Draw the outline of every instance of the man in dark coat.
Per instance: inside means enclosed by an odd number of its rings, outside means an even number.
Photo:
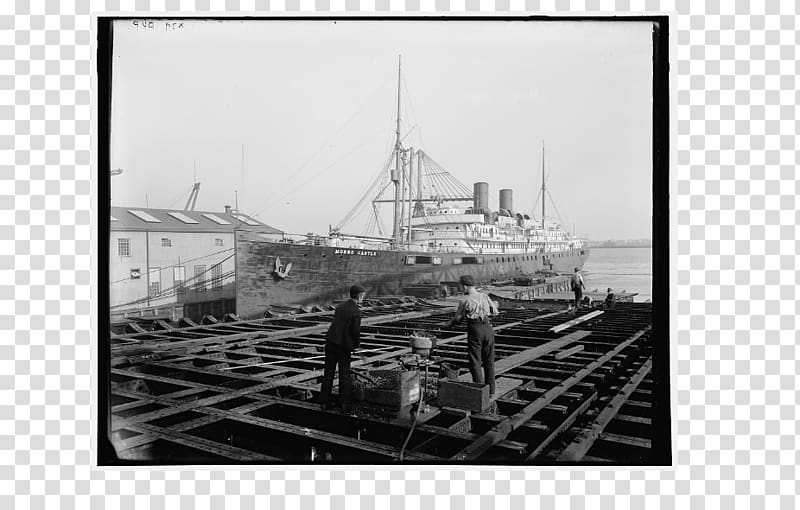
[[[612,309],[614,308],[616,299],[614,294],[612,290],[612,288],[608,288],[607,291],[607,295],[604,302],[604,305],[606,309]]]
[[[324,410],[331,407],[331,402],[333,381],[337,365],[339,369],[339,394],[343,409],[349,412],[352,402],[352,386],[350,368],[352,351],[360,346],[360,337],[361,313],[358,305],[363,300],[366,290],[358,285],[353,285],[349,291],[350,299],[337,306],[332,324],[326,334],[325,353],[325,362],[320,401]]]
[[[498,311],[497,306],[488,296],[477,291],[473,278],[469,274],[459,278],[465,290],[466,297],[459,305],[454,319],[449,323],[450,328],[454,324],[463,320],[467,322],[469,364],[473,382],[480,384],[489,384],[491,395],[495,394],[495,374],[494,363],[495,359],[494,338],[494,332],[490,320],[491,316],[497,315]]]

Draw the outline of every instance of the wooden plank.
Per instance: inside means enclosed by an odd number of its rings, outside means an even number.
[[[219,370],[231,370],[254,367],[270,366],[283,363],[294,362],[302,362],[314,360],[318,363],[322,363],[318,360],[324,360],[325,356],[324,354],[322,355],[316,355],[304,358],[302,357],[286,358],[263,363],[245,364],[229,367],[222,368]],[[386,351],[390,349],[397,349],[400,347],[394,346],[386,346],[384,347],[366,350],[360,350],[355,352],[356,355],[364,354],[382,351]]]
[[[205,389],[222,393],[201,399],[182,403],[176,401],[166,404],[172,407],[119,420],[114,419],[114,426],[118,429],[134,426],[147,421],[188,411],[201,411],[206,406],[210,406],[243,396],[251,398],[266,397],[257,393],[273,388],[299,382],[310,381],[322,375],[322,370],[315,370],[293,376],[278,378],[266,382],[262,379],[243,376],[231,378],[257,380],[259,384],[238,390],[208,385],[199,384],[195,382],[133,372],[119,371],[130,377],[158,380],[184,386],[191,386],[194,391]],[[239,344],[231,343],[231,336],[215,337],[214,342],[226,342],[222,345],[212,346],[218,350],[224,350],[236,346],[250,346],[265,341],[294,337],[302,331],[295,329],[244,334],[249,337]],[[368,365],[385,359],[396,358],[404,352],[410,352],[410,348],[402,351],[382,354],[353,362],[352,367]],[[533,322],[564,313],[559,311],[505,324],[495,329],[501,330]],[[375,324],[385,321],[404,319],[428,315],[421,313],[399,315],[395,314],[372,318]],[[466,334],[460,334],[440,341],[439,345],[461,342],[466,339]],[[197,373],[220,376],[222,372],[192,367],[189,371]],[[188,367],[178,366],[168,363],[158,363],[165,368],[186,371]],[[195,340],[172,342],[172,344],[184,344],[186,348],[198,346]],[[329,326],[326,324],[302,329],[323,331]],[[395,362],[381,367],[385,369],[399,363]],[[203,325],[200,329],[206,332],[211,328]],[[209,346],[212,342],[200,341]],[[429,313],[441,313],[438,309]],[[243,335],[231,335],[237,339]],[[252,322],[265,322],[260,320]]]
[[[610,464],[614,462],[614,461],[607,459],[598,457],[590,456],[586,455],[583,459],[584,463],[606,464]]]
[[[570,343],[580,340],[590,335],[590,332],[581,330],[569,334],[540,346],[535,347],[501,359],[495,362],[495,373],[498,375],[507,372],[545,355],[555,350],[562,348]],[[471,374],[467,373],[459,377],[459,381],[471,381]]]
[[[208,346],[212,349],[227,349],[231,347],[231,343],[235,341],[238,348],[265,340],[272,340],[316,333],[324,333],[330,326],[330,322],[324,322],[317,325],[297,328],[273,329],[263,328],[263,330],[233,334],[223,334],[209,338],[154,342],[144,346],[140,344],[133,346],[125,345],[115,346],[111,348],[112,357],[123,356],[132,349],[142,350],[147,348],[163,352],[174,352],[202,346]],[[377,324],[384,322],[426,317],[441,311],[421,311],[388,314],[362,319],[362,326]],[[222,323],[214,326],[207,325],[201,326],[197,329],[207,332],[211,330],[223,332],[232,325],[236,325],[237,323]],[[244,321],[257,325],[266,326],[264,318],[257,321]],[[185,333],[190,332],[196,328],[182,328],[175,333]],[[163,337],[167,340],[174,340],[174,338]]]
[[[536,316],[494,327],[495,332],[532,323],[544,319],[564,314],[565,310],[558,311]],[[441,345],[449,345],[454,348],[456,343],[461,342],[467,339],[467,334],[465,333],[445,339],[437,340],[437,351]],[[402,351],[376,356],[371,362],[377,361],[393,357],[400,357],[411,352],[410,347]],[[400,366],[399,361],[381,366],[381,369],[391,369]],[[497,365],[496,372],[497,374]]]
[[[540,346],[525,350],[517,354],[498,360],[495,364],[495,370],[497,374],[501,374],[545,355],[549,353],[562,348],[569,344],[582,339],[592,334],[587,331],[580,330],[569,334]]]
[[[487,412],[482,413],[472,413],[472,420],[480,420],[496,424],[502,423],[506,419],[506,415],[491,414]],[[553,404],[549,404],[542,409],[550,411],[557,414],[566,415],[568,410],[567,406]],[[521,426],[528,426],[532,423],[539,423],[535,420],[530,420]]]
[[[605,432],[600,435],[598,439],[603,441],[607,441],[633,447],[649,449],[651,448],[651,440],[642,438],[618,434],[606,433]]]
[[[652,406],[650,402],[634,400],[635,399],[630,399],[624,403],[626,404],[624,405],[631,406],[642,408],[651,408]]]
[[[558,462],[578,462],[588,452],[610,422],[617,414],[627,399],[636,389],[641,382],[649,373],[652,367],[652,358],[649,358],[620,391],[603,409],[594,421],[580,432],[578,436],[568,445],[558,458]]]
[[[447,428],[425,425],[421,426],[417,426],[417,430],[437,434],[417,445],[409,451],[418,452],[422,450],[430,444],[444,437],[455,439],[460,439],[466,441],[471,441],[478,437],[478,434],[469,432],[459,432],[451,430]],[[517,441],[504,440],[497,444],[496,447],[506,450],[510,453],[519,455],[525,451],[525,444]]]
[[[585,347],[582,345],[576,345],[574,347],[557,352],[554,356],[556,360],[561,360],[568,357],[572,356],[572,355],[582,351]]]
[[[216,320],[213,316],[207,315],[208,319],[213,319],[213,323],[180,328],[179,332],[193,332],[197,330],[225,330],[233,326],[258,327],[266,328],[270,327],[275,328],[286,328],[276,322],[297,321],[312,321],[315,319],[321,319],[325,325],[331,324],[323,319],[327,316],[332,316],[334,312],[331,310],[322,310],[324,311],[309,313],[288,315],[284,316],[237,321],[224,323]],[[417,306],[416,303],[402,303],[397,305],[393,305],[392,308],[396,314],[398,309],[407,309]],[[371,307],[363,307],[362,311],[381,311],[384,306],[373,306]],[[141,333],[131,333],[121,336],[124,338],[134,338]]]
[[[208,407],[198,407],[190,410],[195,412],[208,415],[216,420],[227,419],[264,427],[271,430],[277,430],[289,433],[310,440],[316,439],[322,441],[393,457],[397,454],[394,447],[314,429],[245,414],[242,412],[251,412],[255,409],[275,403],[286,404],[309,409],[318,409],[318,404],[304,403],[259,395],[264,402],[249,403],[234,409],[227,410]],[[147,423],[138,422],[125,427],[130,430],[145,429],[152,434],[156,428],[161,436],[167,436],[172,437],[181,430],[186,430],[186,423],[180,424],[167,428],[159,428]],[[411,460],[436,460],[440,458],[431,455],[407,452],[404,457]],[[230,448],[222,444],[211,441],[217,448]],[[156,398],[151,399],[155,402],[166,403],[167,399]],[[259,458],[237,459],[238,460],[264,460]],[[159,438],[152,435],[149,442]],[[195,438],[200,441],[208,441],[201,438]],[[262,455],[253,451],[252,455]],[[273,459],[286,461],[291,459]],[[196,437],[188,435],[191,439]]]
[[[594,402],[597,398],[597,393],[593,393],[578,407],[535,448],[530,453],[524,462],[531,462],[543,452],[559,435],[572,426],[576,419],[584,413]]]
[[[212,408],[204,408],[203,412],[225,417],[231,420],[264,427],[271,430],[277,430],[301,437],[308,441],[317,440],[388,456],[392,458],[397,457],[399,452],[395,447],[360,439],[347,437],[332,433],[306,427],[302,427],[274,420],[248,415],[242,415]],[[405,452],[405,458],[411,460],[440,460],[439,457],[413,452]]]
[[[636,416],[632,415],[622,414],[617,414],[615,418],[617,420],[629,423],[634,423],[642,425],[650,426],[652,424],[652,420],[649,418]]]
[[[148,424],[141,423],[130,428],[130,430],[145,432],[162,439],[196,449],[202,452],[207,452],[237,461],[281,461],[282,459],[251,451],[227,445],[188,434],[155,426]],[[156,459],[145,459],[148,460],[158,460]]]
[[[553,327],[548,330],[549,331],[556,333],[596,317],[605,313],[601,310],[596,310],[566,322]]]
[[[124,441],[115,442],[126,455],[133,455],[133,449],[141,447],[173,432],[181,432],[224,419],[218,416],[204,416],[165,427],[165,432],[158,435],[143,434]],[[257,394],[247,396],[260,401],[248,403],[227,411],[244,414],[267,404],[276,403],[317,410],[318,404],[289,400]],[[416,429],[440,434],[467,442],[479,437],[478,434],[462,431],[451,430],[446,433],[440,427],[424,426],[418,424]],[[136,404],[159,403],[163,405],[168,405],[176,403],[168,398],[124,391],[123,396],[139,399]],[[510,452],[518,454],[524,450],[524,445],[511,441],[503,441],[497,446]],[[513,387],[519,385],[522,381],[507,379]],[[465,415],[461,422],[469,423],[469,417]],[[203,413],[198,408],[192,411]],[[129,427],[134,430],[139,424]],[[185,393],[186,390],[177,393]]]
[[[526,403],[532,401],[539,396],[545,393],[547,389],[541,388],[529,388],[525,389],[518,389],[518,393],[520,396],[520,400],[526,401]],[[577,399],[579,400],[584,398],[585,394],[579,392],[565,391],[561,396],[573,399]]]
[[[459,461],[474,460],[498,442],[504,439],[512,432],[518,428],[535,414],[574,385],[579,382],[624,349],[635,342],[643,335],[650,330],[652,326],[648,326],[621,343],[615,348],[572,376],[560,383],[516,414],[508,418],[494,427],[479,439],[453,456],[450,460]]]
[[[219,421],[225,418],[217,416],[203,415],[203,416],[171,425],[165,428],[172,431],[182,432]],[[229,409],[228,411],[242,414],[271,405],[276,402],[272,398],[264,395],[255,394],[246,397],[257,401],[244,404],[244,405]],[[130,449],[141,447],[158,439],[159,437],[149,434],[143,434],[129,439],[112,442],[118,450],[118,453]],[[164,405],[173,405],[177,402],[166,395],[156,396],[127,392],[122,393],[122,395],[133,398],[137,398],[146,403],[158,403]]]

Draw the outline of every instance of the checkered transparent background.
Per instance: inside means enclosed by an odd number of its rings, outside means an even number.
[[[352,505],[397,509],[464,507],[477,503],[487,507],[522,508],[530,496],[543,508],[731,508],[734,502],[758,508],[796,508],[798,450],[796,333],[797,297],[797,132],[797,8],[794,1],[736,2],[643,1],[397,0],[180,0],[69,2],[0,2],[0,181],[0,331],[0,508],[86,507],[219,508],[225,505],[343,509]],[[677,290],[676,470],[556,471],[551,470],[377,471],[241,470],[99,470],[90,468],[90,250],[91,180],[90,165],[90,11],[148,11],[331,11],[335,12],[532,11],[677,11],[677,188]]]

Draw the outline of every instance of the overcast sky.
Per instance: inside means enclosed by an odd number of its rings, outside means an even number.
[[[470,188],[476,180],[490,183],[490,207],[497,208],[499,188],[514,189],[514,209],[531,212],[541,184],[541,144],[546,143],[547,185],[566,227],[592,239],[651,237],[651,178],[652,62],[651,24],[647,22],[575,22],[241,21],[184,21],[181,29],[159,20],[147,29],[128,20],[115,23],[112,120],[112,167],[124,170],[112,179],[113,205],[183,208],[196,173],[201,188],[196,210],[223,210],[238,189],[239,208],[284,231],[325,233],[353,208],[392,150],[397,99],[397,60],[403,55],[403,129],[405,145],[420,148]],[[367,211],[342,230],[358,233],[367,218]]]

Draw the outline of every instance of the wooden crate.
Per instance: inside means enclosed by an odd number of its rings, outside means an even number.
[[[440,407],[448,407],[481,412],[488,408],[490,401],[489,385],[484,384],[480,384],[469,382],[440,379],[438,389],[438,403]]]

